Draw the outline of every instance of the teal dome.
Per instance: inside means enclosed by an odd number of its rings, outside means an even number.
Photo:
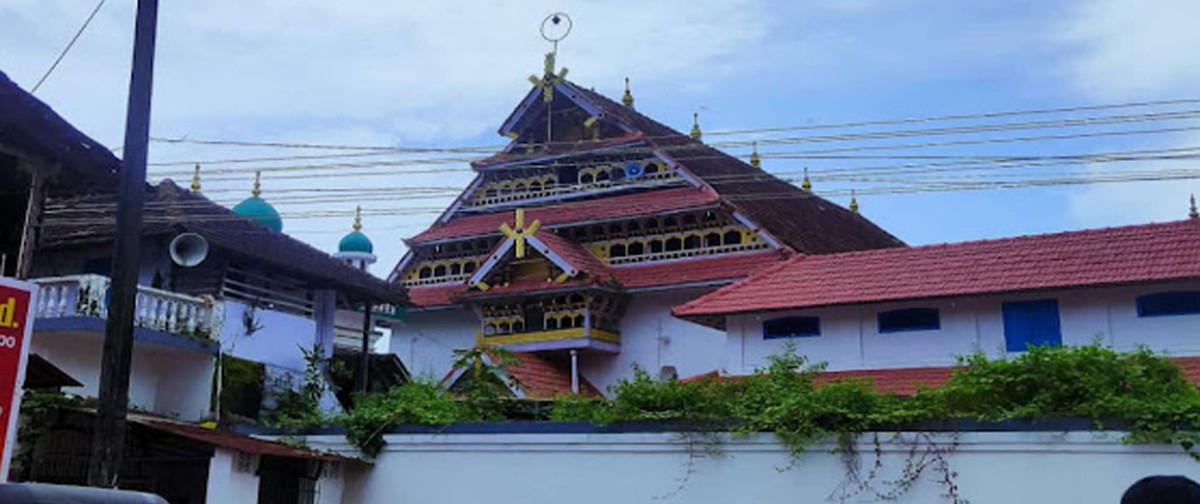
[[[252,196],[235,206],[232,210],[235,214],[247,218],[276,232],[281,232],[283,225],[281,217],[274,207],[258,196]]]
[[[373,253],[373,243],[364,233],[356,230],[344,236],[339,243],[338,247],[339,253],[352,252]]]

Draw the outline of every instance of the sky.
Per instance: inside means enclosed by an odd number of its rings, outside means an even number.
[[[928,0],[587,0],[467,1],[169,0],[161,6],[152,121],[154,137],[359,146],[443,147],[504,145],[494,131],[530,88],[527,75],[539,72],[548,46],[537,30],[549,12],[567,11],[575,25],[559,48],[559,61],[573,81],[618,99],[629,76],[639,110],[684,132],[696,111],[706,132],[1200,98],[1200,29],[1200,2],[1189,0],[977,0],[965,3]],[[1173,132],[1050,140],[991,142],[903,150],[891,145],[985,138],[965,136],[804,144],[768,144],[767,140],[860,131],[827,130],[706,138],[763,140],[764,168],[785,175],[811,168],[816,191],[845,206],[847,188],[860,190],[861,213],[912,245],[1184,218],[1196,181],[1141,182],[977,191],[870,194],[870,189],[914,183],[887,181],[887,170],[863,179],[821,179],[830,170],[905,163],[896,159],[787,159],[801,150],[840,148],[851,154],[1052,155],[1200,146],[1196,103],[1168,109],[1125,109],[1092,114],[1182,113],[1177,121],[999,133],[986,138],[1163,128]],[[204,193],[230,206],[249,194],[254,169],[264,169],[263,194],[284,214],[286,232],[329,252],[349,229],[356,204],[364,206],[365,228],[381,258],[372,272],[384,276],[405,251],[402,239],[426,228],[473,175],[465,162],[422,165],[403,155],[221,163],[230,159],[324,155],[361,152],[156,142],[151,147],[151,178],[189,181],[192,161],[204,161]],[[134,0],[109,0],[36,95],[79,128],[114,150],[122,144],[133,27]],[[0,70],[28,90],[39,79],[96,4],[94,0],[1,0],[0,5]],[[1186,169],[1196,161],[1147,161],[1013,169],[982,175],[996,177],[1038,174],[1102,174],[1117,170]],[[995,120],[1011,122],[1081,117],[1067,114]],[[279,168],[311,164],[325,165],[318,172]],[[893,130],[946,126],[919,123],[885,128]],[[378,190],[411,187],[403,196]],[[312,196],[337,195],[315,203]]]

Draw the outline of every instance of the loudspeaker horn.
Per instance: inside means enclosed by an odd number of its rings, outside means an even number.
[[[193,267],[203,262],[208,255],[209,247],[208,241],[198,234],[194,233],[184,233],[175,237],[170,243],[168,250],[171,258],[174,263],[183,267]]]

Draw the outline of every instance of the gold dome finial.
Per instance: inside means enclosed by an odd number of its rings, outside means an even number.
[[[253,197],[259,197],[261,194],[261,171],[256,171],[254,184],[251,192]]]
[[[859,205],[857,201],[855,192],[852,188],[851,193],[851,199],[849,205],[849,210],[855,213],[859,213]]]
[[[701,140],[702,134],[698,120],[698,113],[693,113],[693,126],[689,134],[692,139],[697,140]]]
[[[761,168],[761,158],[758,152],[757,147],[757,141],[752,143],[752,151],[751,155],[749,159],[751,165],[757,168]]]
[[[354,223],[352,226],[353,230],[357,232],[361,232],[362,228],[362,213],[361,206],[357,206],[355,216]]]
[[[803,170],[804,172],[801,186],[803,190],[808,191],[812,191],[812,184],[808,174],[808,169],[806,166]]]
[[[193,192],[200,192],[201,188],[200,172],[201,168],[200,164],[196,162],[194,170],[194,174],[190,186],[190,190]]]
[[[622,102],[625,107],[633,109],[634,103],[634,98],[631,92],[630,85],[630,80],[627,76],[625,79],[625,89],[624,94],[622,98]]]
[[[1194,194],[1192,194],[1190,198],[1189,217],[1193,219],[1200,218],[1200,211],[1198,211],[1196,201]]]

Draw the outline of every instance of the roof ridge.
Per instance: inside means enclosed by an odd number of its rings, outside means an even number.
[[[822,258],[834,258],[864,256],[876,254],[899,254],[908,252],[915,253],[935,249],[950,249],[975,246],[986,244],[1007,243],[1033,239],[1048,239],[1072,236],[1079,236],[1114,232],[1177,226],[1184,226],[1194,221],[1196,226],[1200,226],[1200,220],[1190,219],[1180,219],[1178,220],[1102,227],[1017,235],[1004,237],[979,239],[954,242],[944,242],[895,248],[864,250],[843,252],[821,255]]]

